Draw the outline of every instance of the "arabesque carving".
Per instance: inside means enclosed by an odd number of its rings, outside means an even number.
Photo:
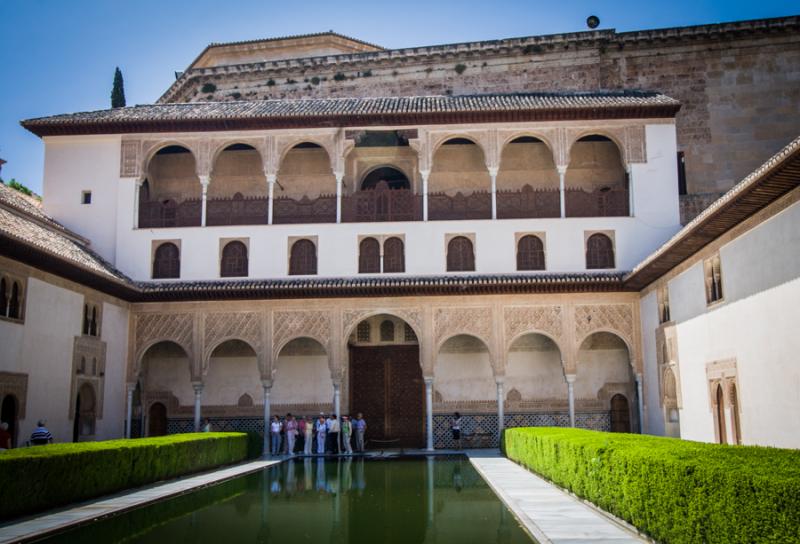
[[[413,328],[419,340],[422,336],[422,308],[390,308],[382,309],[348,309],[343,311],[342,317],[344,336],[343,341],[347,342],[349,338],[348,332],[352,332],[357,324],[369,316],[380,314],[384,314],[393,315],[403,320]]]
[[[226,312],[224,313],[209,313],[205,315],[204,338],[204,361],[207,361],[214,349],[224,340],[236,339],[244,341],[250,345],[257,354],[263,350],[262,341],[262,314],[255,312]]]
[[[634,325],[633,310],[630,304],[599,304],[597,305],[579,305],[575,307],[575,327],[576,339],[580,341],[593,332],[605,330],[617,333],[626,341],[630,349],[634,349]]]
[[[273,312],[273,355],[276,359],[280,349],[290,340],[301,337],[309,337],[319,341],[330,355],[331,324],[331,316],[329,311],[317,310],[288,310]]]
[[[542,332],[547,334],[557,341],[561,340],[563,333],[563,311],[561,306],[552,305],[548,306],[521,306],[505,307],[504,312],[505,338],[507,343],[507,349],[510,349],[512,341],[521,334],[527,332]]]
[[[468,334],[483,340],[491,353],[492,347],[492,312],[490,307],[477,307],[475,308],[439,308],[435,310],[434,319],[434,327],[436,342],[436,346],[440,346],[441,342],[452,336],[459,334]]]
[[[158,341],[171,341],[181,346],[191,358],[192,353],[194,318],[194,314],[188,313],[148,314],[135,315],[135,359],[138,365],[145,350]]]

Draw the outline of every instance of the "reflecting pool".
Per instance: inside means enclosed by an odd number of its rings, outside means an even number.
[[[359,458],[292,460],[221,484],[163,501],[62,533],[42,541],[50,543],[84,543],[131,542],[176,544],[186,542],[235,544],[251,542],[266,543],[399,543],[532,543],[531,539],[465,457],[379,460]]]

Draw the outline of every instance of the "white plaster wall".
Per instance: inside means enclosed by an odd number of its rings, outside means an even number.
[[[442,396],[443,401],[469,401],[496,400],[496,385],[490,363],[488,351],[482,352],[439,353],[434,366],[434,387]]]
[[[248,394],[255,403],[263,402],[263,392],[256,357],[251,355],[241,357],[211,357],[208,372],[204,379],[204,386],[202,398],[202,404],[215,406],[224,405],[234,406],[238,404],[239,398],[244,394]]]
[[[50,137],[46,139],[45,200],[48,211],[81,234],[90,238],[98,250],[134,279],[147,281],[151,275],[151,248],[154,240],[179,239],[182,244],[181,280],[215,279],[219,277],[218,252],[208,248],[218,248],[219,238],[246,237],[250,239],[250,278],[283,278],[288,276],[288,237],[293,236],[318,236],[318,275],[332,277],[357,275],[359,235],[380,234],[404,234],[406,241],[406,275],[440,274],[446,272],[445,236],[450,233],[476,233],[476,273],[509,273],[516,269],[515,233],[533,231],[546,233],[547,272],[573,272],[585,270],[584,232],[588,230],[609,230],[615,233],[617,268],[627,271],[679,229],[679,219],[675,149],[675,127],[669,123],[646,126],[647,163],[632,165],[634,217],[498,220],[297,225],[270,225],[152,229],[133,230],[135,186],[133,179],[119,179],[119,137]],[[93,205],[85,207],[80,206],[80,190],[93,189]]]
[[[640,300],[640,305],[643,363],[643,392],[645,417],[643,433],[662,436],[666,434],[663,410],[661,406],[655,331],[659,325],[657,296],[656,291],[652,291]]]
[[[270,399],[271,404],[331,403],[333,399],[334,390],[327,355],[282,355],[277,358]]]
[[[164,392],[171,392],[178,400],[180,405],[191,407],[194,403],[194,392],[191,381],[190,364],[189,360],[185,355],[177,356],[170,354],[157,353],[159,354],[145,354],[144,370],[145,374],[145,393]]]
[[[700,262],[673,279],[669,285],[671,315],[676,320],[683,408],[680,414],[682,439],[714,442],[714,431],[706,372],[706,363],[735,358],[738,369],[738,389],[743,443],[800,448],[800,396],[800,367],[797,363],[800,346],[797,324],[800,320],[800,205],[795,204],[751,231],[723,246],[720,251],[723,280],[724,302],[706,307],[702,268]]]
[[[102,321],[101,338],[106,344],[106,358],[104,390],[103,419],[96,422],[96,439],[103,440],[123,437],[126,414],[126,401],[125,372],[128,353],[128,326],[129,314],[128,309],[104,302],[102,313]]]
[[[508,356],[504,386],[506,394],[513,388],[519,391],[523,400],[554,399],[567,398],[567,386],[559,352],[555,350],[540,351],[511,351]]]
[[[68,228],[89,239],[92,248],[110,262],[115,262],[116,252],[115,226],[117,222],[120,157],[120,136],[45,137],[45,158],[43,188],[43,200],[45,211]],[[92,191],[92,203],[87,205],[81,204],[81,193],[86,190]]]
[[[576,399],[597,400],[600,389],[607,383],[631,383],[631,371],[627,349],[590,349],[580,351],[578,357],[576,380],[574,387]],[[634,399],[627,395],[630,405],[633,407]]]

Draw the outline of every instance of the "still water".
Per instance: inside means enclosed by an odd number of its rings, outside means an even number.
[[[187,542],[223,544],[250,543],[396,543],[400,544],[427,543],[532,543],[530,538],[465,457],[382,460],[351,458],[331,460],[307,459],[290,461],[204,489],[115,516],[45,539],[47,543],[100,543],[121,542],[177,544]]]

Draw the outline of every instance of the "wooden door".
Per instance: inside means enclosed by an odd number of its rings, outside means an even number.
[[[631,432],[629,403],[626,397],[620,394],[616,394],[611,399],[611,431],[627,433]]]
[[[149,410],[148,425],[148,436],[154,437],[155,436],[162,436],[167,434],[167,413],[165,405],[159,402],[152,404]]]

